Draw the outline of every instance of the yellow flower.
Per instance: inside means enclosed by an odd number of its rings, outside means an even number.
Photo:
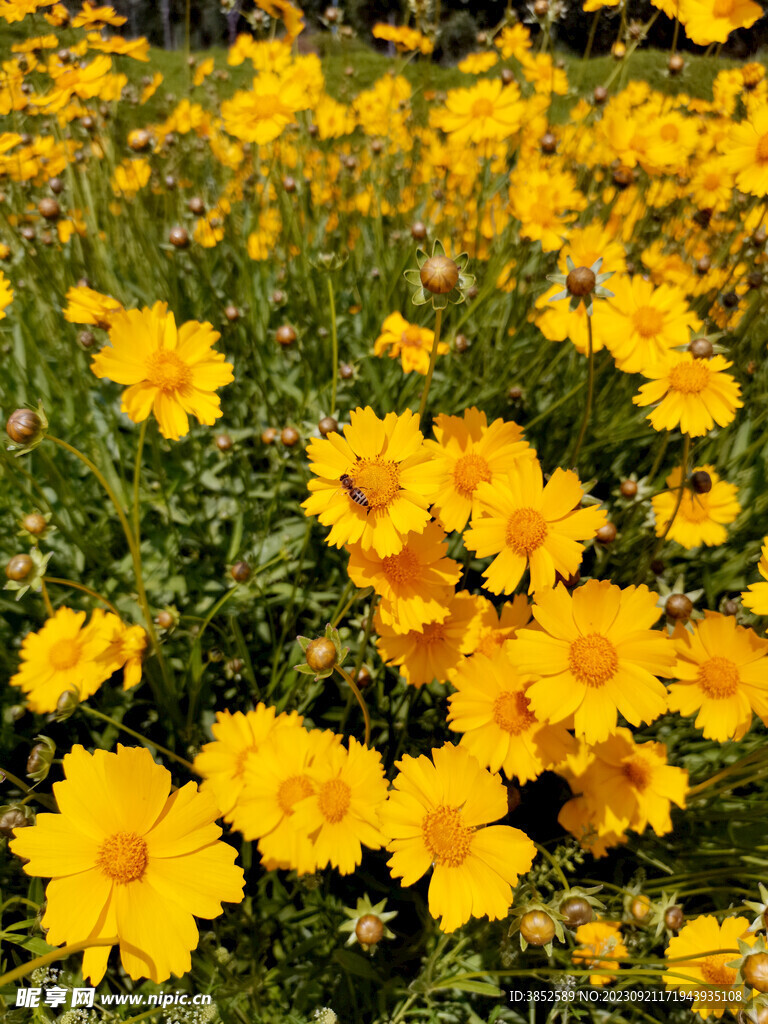
[[[704,620],[691,623],[688,629],[678,623],[673,638],[677,659],[673,675],[678,681],[669,686],[669,708],[687,717],[698,711],[695,724],[707,738],[722,742],[741,739],[751,726],[754,712],[768,725],[768,641],[760,639],[751,629],[738,626],[732,617],[706,611]]]
[[[200,62],[195,69],[193,77],[193,87],[197,87],[201,85],[208,76],[213,72],[215,65],[215,60],[211,57]]]
[[[607,581],[590,580],[571,594],[562,584],[538,594],[532,612],[541,629],[521,629],[505,648],[513,662],[522,672],[535,674],[537,679],[526,692],[534,712],[542,722],[574,721],[575,733],[590,744],[603,741],[616,730],[618,713],[635,726],[652,722],[667,710],[666,689],[657,677],[671,675],[675,655],[666,634],[650,628],[661,615],[656,595],[645,586],[620,588]]]
[[[731,126],[730,133],[723,143],[723,154],[722,161],[725,168],[735,175],[737,187],[742,191],[761,197],[768,195],[768,104],[754,108],[748,120]],[[756,8],[759,12],[760,8],[750,2],[749,6]]]
[[[14,296],[14,292],[9,281],[4,274],[0,271],[0,320],[6,317],[6,310],[13,300]]]
[[[61,814],[38,814],[35,826],[22,829],[9,845],[15,854],[28,860],[22,869],[30,876],[52,878],[46,889],[46,911],[42,922],[48,943],[54,946],[106,939],[120,946],[122,964],[129,977],[164,982],[172,973],[180,977],[191,969],[191,950],[197,946],[198,932],[194,917],[213,919],[222,913],[221,901],[241,902],[244,872],[234,864],[236,850],[219,840],[215,803],[191,782],[169,795],[172,775],[154,762],[147,749],[118,746],[116,754],[98,750],[90,754],[77,744],[63,758],[64,781],[55,783],[53,789]],[[106,970],[110,945],[87,948],[83,958],[83,975],[98,985]]]
[[[680,19],[690,40],[699,45],[707,45],[717,42],[726,42],[730,33],[740,28],[750,28],[763,14],[762,8],[751,0],[680,0]]]
[[[194,762],[195,769],[204,780],[201,790],[212,794],[221,813],[227,821],[231,820],[243,789],[245,764],[249,755],[257,751],[278,729],[289,728],[294,729],[302,724],[303,719],[296,712],[276,714],[276,708],[260,703],[252,710],[245,713],[224,711],[216,713],[216,722],[210,727],[215,740],[204,745]]]
[[[687,345],[690,340],[690,332],[701,327],[698,317],[689,309],[684,292],[679,288],[665,284],[656,287],[637,274],[632,277],[615,277],[610,281],[614,296],[601,306],[599,315],[603,322],[605,341],[615,360],[618,369],[628,373],[643,372],[654,373],[670,349]]]
[[[103,660],[108,642],[102,631],[103,620],[95,614],[86,627],[85,623],[86,613],[63,607],[58,609],[39,631],[27,634],[22,642],[21,653],[21,664],[18,671],[10,680],[10,684],[19,688],[25,693],[30,710],[40,714],[55,711],[60,697],[66,692],[73,690],[81,702],[96,692],[103,682],[118,668]]]
[[[470,54],[461,61],[457,65],[459,71],[466,74],[481,74],[487,71],[498,62],[498,56],[496,53],[487,51]]]
[[[189,432],[188,414],[192,414],[203,424],[212,425],[221,414],[220,401],[214,390],[232,381],[232,365],[224,361],[224,355],[211,349],[220,336],[209,323],[190,321],[177,328],[173,313],[168,312],[166,303],[158,302],[151,308],[118,312],[113,318],[109,333],[110,344],[94,357],[91,367],[96,376],[130,386],[122,395],[122,409],[134,423],[144,421],[153,410],[164,437],[177,440]]]
[[[84,27],[100,29],[107,25],[118,27],[126,23],[127,18],[117,14],[111,6],[97,6],[88,0],[84,0],[81,11],[72,18],[72,27]]]
[[[684,926],[678,935],[672,937],[664,953],[670,960],[670,973],[663,978],[667,988],[678,988],[683,993],[690,993],[693,999],[688,1005],[693,1012],[703,1018],[722,1017],[725,1010],[737,1005],[733,997],[736,993],[737,968],[728,965],[741,955],[737,941],[741,940],[751,946],[757,938],[749,933],[749,920],[743,917],[729,917],[721,922],[713,915],[698,917]],[[681,979],[680,974],[692,979],[688,981]]]
[[[388,784],[385,778],[380,753],[364,746],[351,736],[348,751],[340,744],[330,747],[327,757],[313,763],[314,792],[293,804],[292,827],[311,841],[316,870],[332,865],[342,874],[351,874],[362,860],[362,846],[378,850],[385,842],[380,830],[380,814],[387,797]]]
[[[503,770],[508,779],[517,778],[521,784],[535,779],[545,770],[562,761],[575,747],[574,739],[563,725],[549,725],[538,720],[531,708],[526,692],[531,676],[520,675],[502,647],[489,657],[477,653],[463,661],[450,678],[457,691],[449,697],[449,725],[452,730],[463,733],[460,742],[482,765],[494,772]]]
[[[146,651],[147,635],[142,626],[128,626],[115,615],[97,610],[92,615],[91,624],[101,632],[105,647],[95,660],[103,666],[105,678],[122,669],[123,673],[123,690],[134,687],[141,681],[142,671],[142,662]]]
[[[421,629],[426,623],[443,621],[449,613],[448,602],[462,573],[461,564],[446,557],[447,537],[437,522],[429,522],[422,534],[412,533],[405,536],[403,548],[397,554],[381,557],[372,549],[365,550],[360,543],[350,545],[349,577],[361,590],[371,586],[381,597],[379,608],[382,623],[399,633]]]
[[[510,26],[505,26],[494,40],[494,45],[500,49],[502,57],[506,59],[513,57],[520,62],[531,46],[530,30],[520,22]]]
[[[703,436],[717,423],[721,427],[729,424],[734,419],[736,408],[741,408],[740,387],[733,377],[723,371],[733,365],[718,354],[708,360],[695,358],[689,351],[679,354],[671,352],[657,368],[643,375],[654,378],[652,383],[642,385],[633,400],[634,405],[645,406],[658,403],[647,417],[656,431],[671,430],[677,427],[692,437]]]
[[[537,460],[520,460],[509,472],[506,480],[492,483],[481,482],[476,491],[480,512],[464,535],[465,546],[482,558],[496,556],[483,574],[487,589],[496,594],[511,593],[516,589],[526,569],[530,571],[529,593],[554,586],[557,572],[567,578],[578,570],[584,548],[578,541],[593,537],[607,517],[605,511],[595,506],[579,508],[584,492],[576,473],[558,468],[544,487],[541,468]]]
[[[148,161],[143,159],[126,159],[116,167],[111,180],[111,184],[115,195],[121,195],[127,197],[132,197],[148,183],[151,173],[151,167]]]
[[[440,474],[432,514],[438,516],[445,529],[450,532],[463,530],[470,516],[478,517],[481,508],[477,494],[478,485],[483,482],[493,484],[504,479],[521,459],[534,460],[535,454],[523,437],[523,431],[517,424],[496,419],[488,427],[486,414],[474,407],[464,410],[463,417],[439,414],[434,421],[433,430],[436,440],[425,441],[426,446],[433,454],[434,465]]]
[[[685,483],[682,498],[667,537],[688,549],[701,545],[712,546],[724,543],[727,539],[725,525],[734,521],[742,509],[737,499],[738,488],[720,478],[712,465],[696,466],[694,472],[705,472],[711,477],[712,489],[705,493],[699,493]],[[666,479],[668,490],[652,497],[656,536],[660,537],[664,535],[678,501],[683,468],[677,467]]]
[[[484,79],[469,88],[450,90],[447,95],[444,109],[434,112],[438,127],[450,135],[454,145],[469,142],[480,143],[507,139],[522,127],[525,108],[520,97],[520,91],[515,83],[504,87],[500,79]]]
[[[116,34],[104,40],[98,32],[87,34],[88,45],[90,49],[128,57],[143,62],[149,62],[149,42],[147,38],[143,37],[127,40]]]
[[[105,329],[109,327],[115,314],[123,310],[122,304],[117,300],[85,286],[72,286],[66,293],[67,304],[63,312],[65,320],[71,323],[93,325]]]
[[[766,582],[751,584],[741,596],[743,605],[752,611],[754,615],[768,616],[768,535],[763,540],[761,556],[758,566],[758,572]]]
[[[521,830],[504,825],[481,827],[508,815],[507,792],[499,776],[490,775],[465,749],[448,744],[432,750],[432,758],[406,756],[395,765],[399,771],[382,814],[382,830],[389,841],[386,849],[393,854],[388,863],[392,876],[401,879],[404,886],[411,886],[432,867],[428,899],[431,916],[441,918],[440,928],[450,933],[474,917],[504,918],[508,913],[519,876],[529,870],[536,854],[535,846]]]
[[[427,375],[434,336],[433,330],[408,323],[399,312],[394,312],[384,320],[380,335],[374,343],[374,355],[383,356],[388,348],[391,359],[400,356],[402,368],[405,373],[415,371],[423,375]],[[438,345],[438,355],[448,354],[449,345],[441,341]]]
[[[271,72],[264,72],[254,78],[252,90],[240,90],[221,104],[221,114],[225,130],[230,134],[245,142],[254,142],[261,145],[278,138],[288,124],[294,121],[296,111],[302,107],[298,84]]]
[[[326,439],[313,440],[306,450],[316,479],[309,481],[310,497],[302,504],[306,515],[317,515],[323,525],[332,527],[327,542],[338,547],[359,541],[364,549],[373,548],[380,557],[395,554],[402,549],[405,536],[411,532],[422,533],[430,518],[428,510],[433,496],[436,474],[418,426],[418,416],[408,410],[399,416],[392,411],[381,421],[370,407],[351,411],[350,423],[342,428],[344,435],[333,433]],[[366,496],[366,506],[354,500],[340,482],[344,476],[349,477],[352,487]]]
[[[602,972],[589,975],[589,983],[593,986],[602,986],[616,979],[616,975],[610,973],[610,969],[621,965],[621,959],[630,957],[622,938],[620,922],[594,921],[579,926],[574,934],[579,947],[571,953],[573,962],[580,967],[599,968]]]
[[[476,641],[476,629],[479,612],[478,600],[465,592],[450,596],[447,602],[448,612],[442,622],[433,622],[405,633],[397,632],[383,623],[379,609],[374,617],[374,630],[378,634],[377,649],[383,660],[398,667],[401,675],[411,685],[418,687],[436,680],[441,683],[447,682],[453,672],[472,650]]]
[[[258,229],[250,234],[247,241],[247,251],[250,258],[257,261],[263,261],[271,258],[282,229],[282,222],[279,211],[276,207],[269,207],[262,210],[258,217]]]
[[[155,72],[150,80],[143,88],[139,100],[139,104],[142,105],[146,103],[155,93],[163,81],[163,75],[159,72]]]
[[[425,55],[430,54],[434,48],[432,41],[417,29],[401,26],[395,26],[384,23],[376,23],[372,30],[372,35],[376,38],[394,43],[399,52],[417,51]]]
[[[476,634],[471,653],[477,653],[492,657],[507,641],[516,635],[517,630],[528,624],[531,618],[531,607],[526,596],[518,593],[511,601],[504,602],[499,613],[488,598],[480,597],[475,598],[476,605],[479,610],[479,617],[475,625]]]

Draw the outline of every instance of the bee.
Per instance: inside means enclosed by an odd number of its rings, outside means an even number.
[[[348,495],[351,500],[362,507],[369,509],[369,504],[368,499],[363,490],[355,486],[351,477],[345,473],[340,478],[340,482],[343,489]]]

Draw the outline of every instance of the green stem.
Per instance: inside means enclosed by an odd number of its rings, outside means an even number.
[[[442,323],[442,309],[438,308],[436,314],[434,332],[434,337],[427,376],[425,382],[419,409],[419,419],[420,425],[423,420],[435,365],[440,338]]]
[[[539,852],[550,864],[560,880],[566,891],[570,891],[570,886],[561,868],[551,854],[540,844],[533,842]]]
[[[688,798],[697,794],[712,785],[718,782],[742,768],[759,761],[767,755],[764,749],[759,749],[734,762],[713,775],[694,786],[690,787],[686,794]]]
[[[192,763],[170,750],[120,722],[85,704],[81,704],[79,709],[87,714],[103,721],[128,734],[180,764],[191,772],[198,774]]]
[[[38,794],[34,788],[29,786],[16,776],[11,773],[6,769],[0,767],[0,775],[23,792],[27,796],[33,796],[42,805],[53,811],[58,810],[55,800],[51,797],[42,794]]]
[[[46,587],[45,578],[41,579],[41,593],[48,617],[51,618],[54,616],[54,610]]]
[[[10,983],[26,976],[36,970],[58,960],[63,959],[89,948],[99,946],[113,946],[119,942],[119,938],[115,936],[107,939],[90,939],[61,947],[34,959],[0,976],[0,989]]]
[[[347,671],[337,664],[335,667],[337,672],[343,677],[350,687],[363,713],[365,733],[364,734],[364,742],[365,746],[369,746],[370,742],[371,726],[370,717],[366,703],[356,682]]]
[[[119,613],[115,606],[106,598],[93,589],[87,586],[67,579],[45,576],[43,582],[49,584],[63,586],[81,591],[87,594],[102,603],[109,608],[112,613],[119,617]]]
[[[137,549],[140,551],[141,542],[140,537],[140,484],[142,457],[149,420],[147,419],[141,423],[134,466],[133,485],[133,506],[132,510],[133,526],[133,533]]]
[[[332,361],[332,369],[331,402],[329,412],[332,416],[336,409],[336,404],[339,354],[338,349],[338,339],[336,313],[334,291],[330,271],[327,275],[327,281],[329,298],[331,321]]]
[[[585,408],[579,432],[569,463],[572,467],[577,468],[578,462],[578,456],[585,437],[592,407],[594,388],[594,352],[591,315],[587,315],[588,353],[588,370],[587,393]]]
[[[598,9],[595,14],[591,24],[589,35],[585,51],[582,60],[587,61],[591,55],[593,45],[597,27],[601,11]]]
[[[674,508],[671,516],[667,523],[663,533],[659,538],[654,553],[654,558],[658,553],[669,534],[678,512],[681,505],[686,484],[691,441],[689,434],[684,435],[683,451],[681,471],[681,479]]]

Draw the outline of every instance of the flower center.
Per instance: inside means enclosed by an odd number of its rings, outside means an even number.
[[[241,776],[244,770],[246,761],[249,755],[258,748],[252,744],[238,752],[235,757],[235,766],[232,775],[233,778],[237,778]]]
[[[484,631],[481,635],[476,645],[474,653],[492,657],[504,644],[509,639],[513,637],[516,631],[514,628],[506,630],[490,628]]]
[[[328,822],[335,824],[341,821],[348,812],[351,801],[351,787],[341,779],[337,778],[325,782],[320,788],[318,795],[318,805],[321,813]]]
[[[713,16],[719,18],[727,18],[732,14],[734,7],[734,0],[715,0],[713,8]]]
[[[657,310],[650,306],[641,306],[634,313],[632,318],[635,329],[643,338],[649,338],[655,336],[661,331],[664,322],[663,317]]]
[[[726,966],[727,962],[733,959],[733,954],[718,954],[707,957],[701,964],[700,968],[703,976],[707,983],[716,985],[727,986],[732,985],[737,976],[737,970]]]
[[[506,545],[512,549],[516,554],[527,557],[535,550],[542,545],[547,536],[548,530],[547,524],[540,512],[530,507],[524,507],[513,512],[508,519],[506,530]]]
[[[471,108],[471,115],[473,119],[477,119],[490,117],[493,115],[494,109],[492,101],[487,98],[479,98],[474,101]]]
[[[479,482],[487,482],[491,480],[491,471],[486,460],[482,456],[470,453],[458,459],[453,469],[454,485],[457,491],[465,498],[471,498]]]
[[[285,108],[278,95],[274,94],[266,94],[258,97],[256,116],[256,120],[268,120],[284,112]]]
[[[459,867],[470,853],[472,830],[464,825],[460,809],[443,805],[428,813],[422,821],[422,834],[424,842],[432,858],[433,863],[440,866]]]
[[[613,644],[598,632],[579,637],[571,643],[569,655],[569,664],[571,671],[579,681],[593,688],[603,686],[614,674],[618,666],[618,657]]]
[[[715,172],[708,172],[705,176],[703,184],[706,191],[714,191],[720,187],[721,180],[720,175]]]
[[[759,163],[764,163],[768,162],[768,133],[761,136],[758,142],[756,150],[756,156]]]
[[[622,772],[625,777],[634,788],[642,792],[646,789],[651,780],[651,769],[647,762],[640,756],[636,756],[624,762],[622,766]]]
[[[423,627],[422,633],[413,633],[413,639],[420,645],[430,645],[437,642],[443,641],[445,637],[443,623],[429,623]]]
[[[277,802],[280,808],[287,817],[293,813],[293,804],[313,794],[313,789],[310,779],[305,775],[294,775],[283,781],[278,788],[277,795]]]
[[[680,512],[690,523],[700,523],[709,519],[709,512],[707,499],[707,495],[691,494],[684,494],[682,503],[680,508]]]
[[[153,386],[164,392],[170,392],[177,391],[189,384],[191,380],[191,372],[189,368],[174,351],[160,349],[152,354],[148,359],[146,380]]]
[[[528,208],[528,221],[546,226],[550,226],[557,223],[557,219],[554,206],[549,206],[539,201],[533,201]]]
[[[672,388],[679,392],[686,394],[699,394],[708,386],[710,378],[710,371],[702,360],[696,360],[689,363],[685,362],[676,365],[670,370],[669,379]]]
[[[677,126],[671,123],[667,123],[662,126],[660,133],[661,138],[666,141],[677,141],[679,137],[679,131]]]
[[[69,669],[76,665],[80,659],[81,653],[81,646],[77,639],[61,639],[54,643],[50,648],[48,657],[50,665],[57,671],[61,671]]]
[[[391,461],[377,459],[371,460],[360,460],[355,466],[351,474],[355,487],[362,489],[366,495],[370,508],[386,508],[398,494],[400,490],[399,478],[397,465]]]
[[[143,838],[134,832],[118,832],[108,837],[101,846],[97,855],[97,863],[104,874],[119,884],[126,884],[140,879],[144,874],[148,860],[147,845]]]
[[[501,693],[496,699],[493,708],[493,720],[501,729],[513,735],[518,735],[528,729],[537,722],[536,717],[530,709],[530,703],[523,691]]]
[[[419,572],[420,564],[414,552],[406,546],[397,554],[384,557],[382,564],[383,572],[391,584],[404,583],[412,579]]]
[[[737,666],[727,658],[716,656],[703,663],[700,667],[697,679],[697,683],[706,696],[715,700],[728,698],[737,692],[740,680]]]
[[[401,334],[401,344],[404,346],[421,348],[421,329],[416,325],[409,325]]]

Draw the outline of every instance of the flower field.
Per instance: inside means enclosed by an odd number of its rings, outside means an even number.
[[[0,332],[4,442],[0,451],[0,611],[0,1016],[13,1024],[220,1024],[460,1024],[725,1020],[768,1023],[768,844],[765,833],[768,765],[768,79],[763,64],[718,60],[719,46],[762,15],[752,0],[659,0],[645,25],[621,2],[610,61],[559,59],[556,3],[538,0],[525,23],[509,14],[450,72],[430,62],[436,33],[422,12],[372,31],[393,52],[381,74],[358,84],[354,61],[331,89],[327,63],[302,45],[303,13],[289,0],[260,1],[226,53],[190,55],[166,82],[167,56],[121,34],[124,19],[110,7],[39,0],[0,0]],[[636,73],[647,32],[661,14],[676,23],[656,85]],[[339,54],[344,52],[342,8],[324,12]],[[677,48],[683,38],[710,49],[709,64]]]

